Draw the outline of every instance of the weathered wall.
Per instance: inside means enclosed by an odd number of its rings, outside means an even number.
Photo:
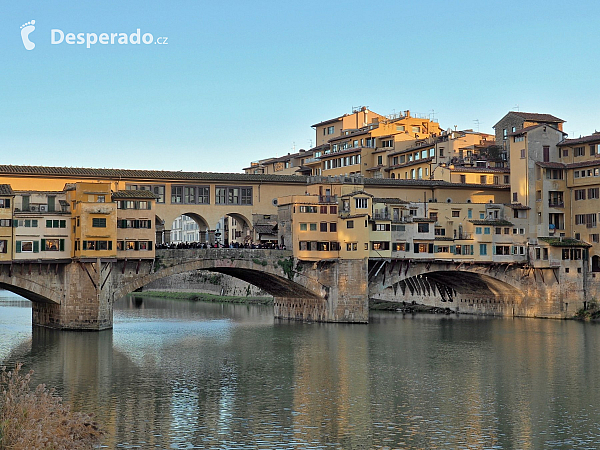
[[[217,295],[245,297],[258,297],[271,298],[271,295],[259,288],[251,284],[230,276],[223,274],[206,271],[195,271],[172,275],[153,282],[143,287],[142,291],[194,292],[203,293],[209,293]]]

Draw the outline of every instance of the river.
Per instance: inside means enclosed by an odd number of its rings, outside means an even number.
[[[294,323],[273,320],[271,307],[165,300],[146,297],[125,298],[115,305],[113,330],[98,332],[64,332],[32,327],[30,302],[0,290],[0,361],[9,367],[18,361],[35,370],[34,381],[53,387],[76,409],[94,414],[107,433],[104,448],[180,449],[207,448],[315,449],[324,448],[361,449],[600,449],[600,325],[570,321],[489,318],[461,315],[408,315],[374,312],[368,325]]]

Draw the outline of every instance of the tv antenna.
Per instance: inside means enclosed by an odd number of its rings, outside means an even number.
[[[472,121],[475,123],[475,124],[477,128],[477,132],[481,131],[480,130],[480,123],[479,119],[476,119]]]
[[[518,104],[514,106],[514,108],[516,111],[520,111],[520,108]]]

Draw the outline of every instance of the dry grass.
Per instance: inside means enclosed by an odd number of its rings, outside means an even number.
[[[71,411],[69,406],[62,403],[62,399],[54,394],[54,390],[48,390],[45,385],[39,385],[33,392],[30,387],[32,371],[23,376],[20,372],[21,365],[17,364],[12,372],[2,368],[0,372],[0,450],[50,449],[54,450],[73,449],[88,449],[93,448],[99,444],[102,434],[99,428],[90,415]]]

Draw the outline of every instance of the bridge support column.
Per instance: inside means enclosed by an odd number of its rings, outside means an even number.
[[[368,300],[367,259],[363,260],[343,260],[312,262],[297,261],[296,277],[300,278],[302,284],[316,294],[315,298],[275,297],[274,304],[274,314],[276,318],[307,321],[367,323],[369,319]]]
[[[109,300],[108,289],[102,290],[101,281],[108,274],[102,274],[101,262],[98,258],[95,262],[83,262],[75,261],[64,266],[63,271],[64,280],[63,297],[59,303],[33,301],[32,320],[33,325],[62,329],[85,330],[97,331],[112,328],[113,320],[112,304]]]

